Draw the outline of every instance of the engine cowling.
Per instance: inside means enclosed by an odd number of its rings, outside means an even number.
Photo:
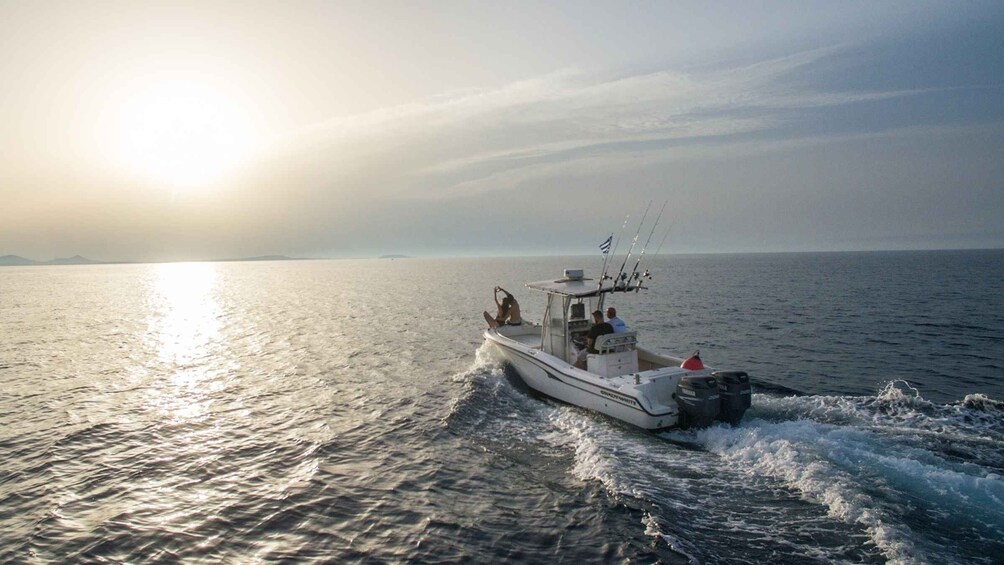
[[[705,427],[713,423],[720,412],[721,406],[718,381],[712,376],[686,376],[681,378],[676,391],[676,398],[679,409],[679,424],[680,428]]]
[[[720,411],[717,418],[734,426],[740,422],[745,412],[751,405],[752,389],[747,372],[742,371],[720,371],[713,373],[718,382],[718,387],[720,398]]]

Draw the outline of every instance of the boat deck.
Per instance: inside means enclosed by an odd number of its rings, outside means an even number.
[[[526,346],[535,348],[539,348],[541,344],[541,338],[539,334],[525,334],[523,335],[516,335],[510,336],[510,338],[521,343]]]
[[[677,369],[682,359],[654,353],[638,347],[638,366],[630,374],[640,373],[645,374],[650,378],[662,373],[682,371]],[[500,334],[527,347],[539,350],[541,349],[541,342],[540,327],[534,324],[526,324],[522,326],[504,327],[500,330]]]

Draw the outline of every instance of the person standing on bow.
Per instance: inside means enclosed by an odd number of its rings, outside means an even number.
[[[623,333],[629,331],[624,321],[617,317],[617,313],[615,307],[607,307],[606,314],[609,323],[613,329],[614,333]]]

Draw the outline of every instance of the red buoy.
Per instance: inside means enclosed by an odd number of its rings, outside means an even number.
[[[700,370],[704,369],[704,365],[699,356],[699,352],[695,352],[692,356],[683,361],[680,368],[693,371]]]

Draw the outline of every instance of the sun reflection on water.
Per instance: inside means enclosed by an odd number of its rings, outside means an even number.
[[[150,291],[154,314],[151,320],[151,333],[156,336],[158,357],[161,361],[184,366],[208,355],[211,347],[219,339],[220,321],[220,308],[215,296],[218,274],[213,263],[176,263],[158,265]]]
[[[147,332],[160,369],[167,374],[166,387],[160,387],[153,402],[174,419],[181,421],[208,415],[210,401],[207,394],[222,387],[222,382],[214,378],[222,371],[217,361],[221,339],[221,308],[217,299],[219,274],[216,265],[211,263],[174,263],[157,265],[149,287],[148,305],[152,308]]]

